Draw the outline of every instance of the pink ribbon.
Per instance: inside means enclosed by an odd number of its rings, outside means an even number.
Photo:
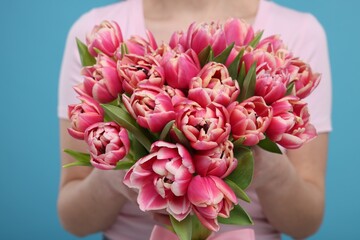
[[[253,230],[254,229],[237,229],[239,230],[234,230],[222,233],[214,234],[213,234],[206,240],[255,240],[255,234]],[[156,225],[153,229],[149,240],[164,240],[162,239],[171,240],[179,240],[175,233],[172,232],[163,227]]]

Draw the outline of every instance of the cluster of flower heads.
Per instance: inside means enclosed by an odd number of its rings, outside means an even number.
[[[293,56],[277,35],[261,39],[248,24],[238,19],[228,19],[224,24],[216,23],[194,23],[184,32],[174,32],[169,42],[158,45],[149,31],[146,39],[136,35],[124,41],[120,28],[116,22],[105,21],[94,27],[93,31],[85,38],[88,51],[95,59],[94,63],[84,67],[81,72],[84,78],[83,83],[74,87],[82,103],[70,105],[68,114],[72,124],[69,133],[74,137],[88,142],[92,165],[101,169],[114,169],[117,163],[129,153],[132,145],[127,130],[114,121],[104,121],[104,112],[100,104],[113,102],[120,99],[122,106],[136,121],[138,125],[152,133],[160,134],[169,123],[173,123],[166,141],[162,140],[154,141],[147,155],[138,160],[127,172],[124,181],[128,186],[139,190],[138,201],[141,211],[164,209],[180,222],[191,213],[195,213],[203,225],[216,232],[219,228],[217,217],[228,217],[237,200],[233,191],[223,180],[237,167],[237,160],[234,156],[234,141],[248,147],[254,146],[266,138],[286,148],[297,148],[316,136],[316,129],[310,124],[307,105],[302,99],[308,96],[316,87],[320,80],[320,75],[311,71],[310,65]],[[249,74],[253,74],[254,81],[243,80]]]

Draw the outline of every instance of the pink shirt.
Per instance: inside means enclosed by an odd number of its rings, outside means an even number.
[[[314,70],[322,73],[322,81],[312,95],[307,99],[311,116],[311,121],[320,133],[331,131],[331,81],[328,52],[325,31],[312,14],[298,12],[278,5],[270,1],[262,0],[253,26],[255,30],[265,30],[264,37],[274,34],[279,34],[292,52],[297,56],[310,63]],[[73,25],[68,35],[60,76],[59,87],[58,118],[67,118],[67,105],[78,102],[72,87],[83,81],[80,72],[81,67],[75,40],[76,37],[84,41],[85,35],[97,24],[104,20],[115,20],[120,24],[125,39],[134,34],[145,36],[145,27],[142,4],[142,0],[128,0],[92,10],[80,17]],[[124,240],[142,240],[148,238],[155,223],[149,214],[141,212],[135,204],[127,202],[119,214],[116,222],[105,233],[108,238]],[[262,211],[255,192],[251,188],[247,190],[252,200],[252,204],[241,203],[255,221],[254,227],[257,240],[280,239],[280,233],[270,225]],[[233,229],[238,226],[222,225],[221,231]]]

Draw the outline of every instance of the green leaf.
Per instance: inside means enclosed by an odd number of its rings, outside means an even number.
[[[121,95],[120,93],[117,99],[117,106],[121,108],[123,111],[128,112],[128,110],[127,110],[123,101],[123,95],[125,95],[130,98],[131,96],[131,94],[123,93]]]
[[[120,160],[117,164],[114,170],[119,170],[128,169],[132,167],[135,163],[135,161],[127,160]]]
[[[131,155],[131,161],[135,162],[139,159],[143,157],[149,153],[141,143],[136,139],[132,133],[129,133],[129,138],[131,142],[130,154],[129,152],[128,157],[129,159]]]
[[[212,47],[210,50],[209,57],[207,63],[209,62],[214,61],[214,53]]]
[[[190,149],[192,149],[190,143],[186,137],[178,128],[174,126],[173,129],[177,137],[179,142],[189,150]]]
[[[208,239],[212,232],[204,226],[203,225],[200,221],[196,215],[192,215],[192,229],[195,229],[192,234],[192,239]]]
[[[250,199],[246,193],[236,184],[232,181],[228,179],[224,179],[224,180],[234,192],[237,197],[249,203],[250,203],[251,200]]]
[[[211,55],[212,49],[210,45],[208,46],[201,51],[198,55],[199,61],[202,68],[206,63],[208,63],[211,57]]]
[[[291,95],[293,92],[295,85],[295,81],[292,81],[287,87],[286,95]]]
[[[242,226],[253,225],[253,222],[251,218],[248,214],[244,209],[239,206],[241,205],[235,205],[233,209],[230,213],[230,217],[229,218],[225,218],[219,217],[218,218],[219,223],[226,224],[240,225]]]
[[[82,41],[77,38],[76,39],[77,45],[80,56],[81,62],[83,67],[84,66],[91,66],[95,64],[96,63],[96,59],[89,53],[88,48]]]
[[[159,139],[160,140],[164,141],[167,138],[170,131],[175,121],[176,120],[171,120],[173,121],[170,121],[166,124],[161,133]]]
[[[94,47],[93,49],[99,56],[99,54],[103,54],[103,52],[99,49]]]
[[[277,144],[269,139],[269,138],[266,137],[265,139],[261,140],[258,144],[258,146],[265,150],[266,150],[273,153],[282,154],[282,152]]]
[[[64,165],[61,167],[66,168],[78,166],[84,166],[89,167],[93,166],[89,163],[89,164],[82,162],[78,161],[74,161],[76,162],[72,162]]]
[[[243,85],[246,74],[245,63],[243,62],[242,61],[239,73],[237,80],[240,88],[241,90],[243,87]]]
[[[61,167],[66,168],[76,166],[92,166],[92,165],[91,163],[87,163],[78,161],[73,162],[68,164],[66,164]]]
[[[175,232],[179,238],[181,240],[191,240],[192,232],[192,218],[189,214],[184,220],[180,221],[177,221],[172,215],[170,215],[170,219],[172,224],[172,226]]]
[[[228,68],[229,74],[230,75],[232,79],[238,79],[239,69],[240,60],[242,57],[244,53],[244,50],[246,49],[242,49],[238,54],[233,61],[229,66]]]
[[[76,151],[69,149],[65,149],[64,152],[73,157],[77,160],[77,161],[86,163],[90,163],[90,154]]]
[[[76,161],[68,164],[63,165],[64,168],[66,168],[74,166],[92,166],[92,164],[90,162],[90,154],[86,153],[79,152],[69,149],[65,149],[64,152],[76,159]]]
[[[261,39],[263,34],[263,31],[261,31],[257,33],[254,38],[249,44],[249,46],[253,47],[254,48],[257,46]]]
[[[224,50],[218,55],[213,59],[213,61],[218,63],[225,64],[225,63],[227,59],[230,54],[230,53],[234,46],[234,43],[231,44]]]
[[[122,43],[121,46],[121,55],[124,56],[124,55],[129,53],[129,51],[127,45],[124,43]]]
[[[198,55],[199,61],[202,68],[207,62],[209,57],[209,56],[211,48],[210,44],[209,46],[208,46],[201,51]]]
[[[240,138],[233,142],[234,146],[238,146],[242,147],[243,145],[242,144],[246,138],[244,137],[240,137]]]
[[[238,164],[236,168],[230,175],[225,178],[235,183],[238,187],[244,190],[249,186],[252,180],[253,174],[254,164],[253,155],[251,149],[244,147],[234,146],[234,157],[238,160]]]
[[[116,106],[119,106],[121,99],[121,98],[118,94],[118,97],[114,100],[112,102],[106,103],[108,104]]]
[[[130,132],[131,132],[136,139],[144,146],[147,151],[150,151],[150,148],[152,143],[146,133],[144,129],[137,124],[130,114],[121,108],[110,104],[102,104],[102,108],[104,109],[106,115],[111,119],[116,122],[121,126],[125,128]]]
[[[250,97],[254,96],[255,91],[256,79],[256,69],[257,65],[255,61],[251,66],[244,80],[241,90],[240,89],[239,102],[240,102]]]

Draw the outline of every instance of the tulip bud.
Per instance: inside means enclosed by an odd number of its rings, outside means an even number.
[[[243,145],[252,146],[258,144],[260,140],[265,138],[264,134],[269,125],[273,115],[272,108],[267,105],[262,97],[255,96],[246,100],[240,104],[236,102],[232,103],[228,108],[230,115],[230,121],[232,134],[234,139],[236,140],[243,137]]]
[[[295,81],[295,88],[296,96],[302,99],[310,95],[320,82],[320,78],[321,78],[319,73],[314,73],[309,65],[302,61],[297,59],[294,59],[290,61],[290,65],[292,66],[296,66],[298,69],[298,71],[294,81]]]
[[[93,99],[89,97],[85,96],[81,96],[77,97],[82,101],[78,104],[73,104],[68,106],[68,116],[71,122],[71,128],[68,129],[69,134],[73,137],[80,140],[84,139],[84,133],[86,129],[90,126],[95,123],[102,122],[104,117],[104,112],[100,105]]]
[[[113,122],[100,122],[92,125],[86,129],[84,137],[89,147],[91,158],[90,163],[95,167],[100,169],[107,170],[114,169],[117,163],[125,157],[128,153],[130,149],[130,141],[128,135],[127,130],[121,127]]]
[[[234,151],[233,147],[234,147],[232,142],[228,140],[221,144],[217,147],[213,149],[204,151],[197,151],[194,155],[194,162],[196,167],[196,171],[199,175],[204,176],[210,175],[219,177],[224,178],[230,174],[237,166],[237,160],[234,156]]]
[[[266,132],[267,136],[273,141],[286,148],[291,149],[298,148],[315,137],[317,135],[316,130],[309,122],[309,114],[306,103],[300,101],[297,97],[293,96],[289,96],[281,99],[273,103],[272,107],[274,111],[274,115]]]
[[[175,119],[175,115],[174,108],[172,104],[171,98],[165,91],[158,87],[147,84],[141,84],[133,93],[130,98],[125,95],[122,96],[124,104],[129,113],[135,118],[139,125],[145,128],[149,129],[153,132],[160,132],[168,122]]]
[[[220,144],[228,139],[230,133],[229,114],[225,107],[217,103],[213,103],[205,108],[195,106],[198,104],[189,104],[188,108],[185,104],[182,111],[177,113],[176,124],[177,128],[180,129],[185,136],[189,141],[191,146],[196,150],[208,150],[212,149],[216,147]]]
[[[108,56],[113,57],[123,41],[121,30],[119,26],[116,22],[112,21],[104,21],[99,24],[101,25],[96,25],[93,29],[91,33],[87,35],[86,40],[90,54],[96,57],[99,51]]]
[[[197,55],[191,50],[187,51],[189,52],[183,53],[177,53],[173,51],[165,53],[161,62],[162,67],[164,72],[164,78],[166,79],[166,83],[170,86],[174,88],[183,89],[189,89],[189,85],[192,78],[198,74],[200,70],[200,64]]]
[[[97,63],[93,66],[88,67],[84,67],[81,72],[84,77],[84,82],[74,88],[80,95],[84,94],[89,96],[93,98],[97,101],[101,103],[107,103],[117,99],[118,95],[122,92],[121,80],[117,73],[116,62],[107,56],[103,54],[99,54],[97,59]]]
[[[188,197],[190,201],[193,206],[193,210],[196,215],[202,224],[207,228],[213,231],[218,231],[220,227],[219,228],[217,217],[219,216],[224,218],[228,218],[232,209],[237,202],[237,198],[231,188],[221,179],[217,177],[213,176],[208,176],[202,177],[198,175],[193,177],[189,185],[188,190]]]
[[[183,220],[191,211],[191,206],[187,196],[187,192],[188,186],[192,178],[194,171],[194,167],[190,153],[182,145],[169,143],[161,141],[156,141],[151,147],[150,154],[138,160],[129,170],[125,175],[124,182],[128,187],[138,189],[140,194],[137,199],[139,206],[142,211],[157,210],[166,209],[166,211],[179,221]]]
[[[192,79],[190,83],[190,89],[188,95],[189,99],[197,102],[203,107],[207,106],[213,102],[218,103],[226,107],[227,107],[229,103],[235,101],[238,96],[240,91],[239,87],[238,82],[232,79],[229,75],[229,73],[225,65],[218,63],[210,62],[204,66],[197,76]]]
[[[230,18],[225,22],[224,27],[224,31],[226,39],[226,43],[229,45],[233,43],[237,46],[244,46],[249,44],[254,37],[254,33],[253,28],[249,24],[244,21],[237,18]]]

